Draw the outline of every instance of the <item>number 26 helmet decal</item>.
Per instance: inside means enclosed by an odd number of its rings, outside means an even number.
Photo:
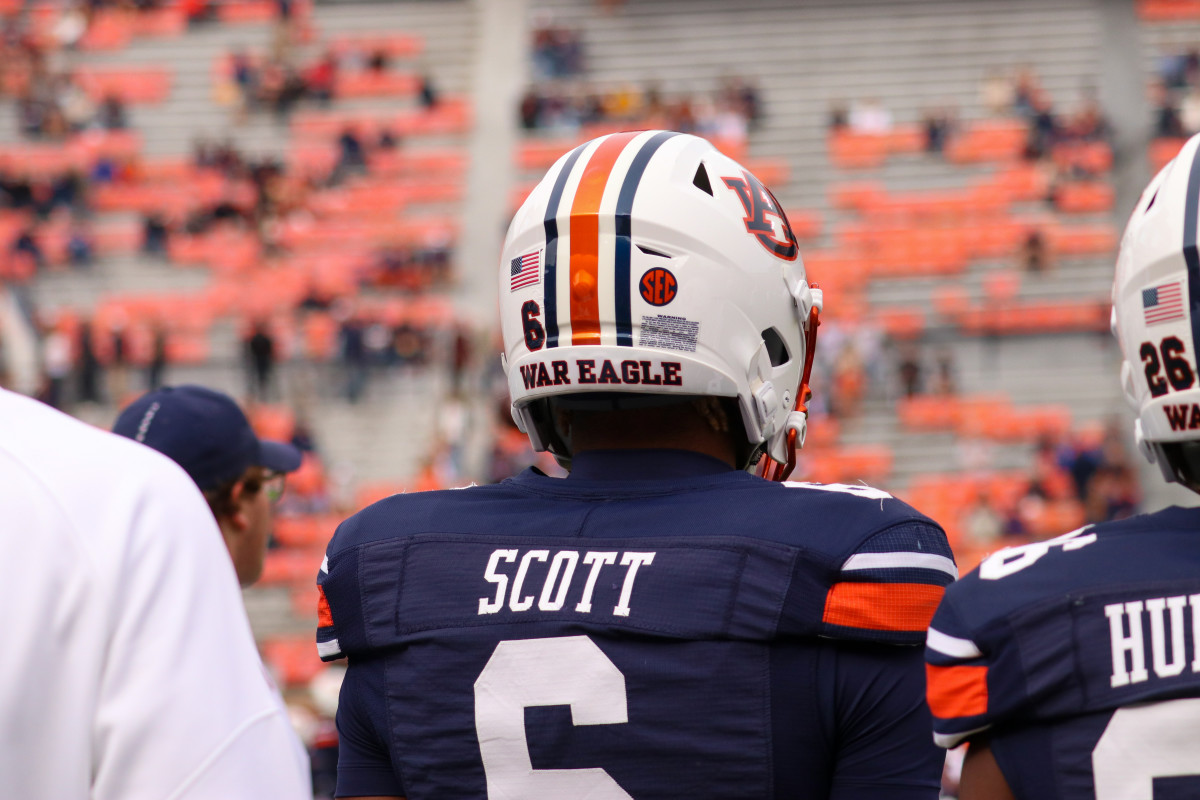
[[[801,383],[807,383],[822,295],[808,284],[794,235],[777,200],[752,174],[699,137],[666,131],[616,133],[593,140],[562,156],[524,202],[510,225],[501,260],[500,305],[504,344],[503,358],[516,422],[529,436],[534,447],[568,459],[567,446],[554,436],[549,401],[574,395],[666,395],[680,398],[706,396],[736,398],[746,439],[779,463],[790,461],[793,443],[802,445],[806,426]],[[535,262],[537,275],[525,272]]]
[[[1200,159],[1196,158],[1200,137],[1192,137],[1178,155],[1155,176],[1144,191],[1131,216],[1122,239],[1113,288],[1112,326],[1123,353],[1122,384],[1127,398],[1137,414],[1135,430],[1138,446],[1150,461],[1159,465],[1166,480],[1200,485],[1200,389],[1196,374],[1196,355],[1200,339],[1200,256],[1197,249],[1197,230],[1200,219]]]

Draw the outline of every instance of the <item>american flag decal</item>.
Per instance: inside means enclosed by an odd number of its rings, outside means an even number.
[[[1181,320],[1185,317],[1182,283],[1177,281],[1160,286],[1143,290],[1142,299],[1146,325]]]
[[[539,251],[534,251],[512,259],[510,271],[510,292],[536,284],[540,281],[539,260]]]

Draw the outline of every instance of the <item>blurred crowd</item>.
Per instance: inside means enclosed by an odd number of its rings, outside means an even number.
[[[534,31],[531,55],[535,79],[522,96],[518,110],[521,127],[527,131],[574,132],[582,126],[604,123],[624,123],[655,126],[725,140],[743,140],[763,122],[763,107],[759,90],[750,80],[737,76],[725,76],[714,90],[665,92],[656,82],[605,85],[588,79],[581,32],[544,22]]]
[[[1200,132],[1200,48],[1191,47],[1166,53],[1159,57],[1157,68],[1157,81],[1151,86],[1151,102],[1154,114],[1154,132],[1157,137],[1172,138],[1184,138]]]

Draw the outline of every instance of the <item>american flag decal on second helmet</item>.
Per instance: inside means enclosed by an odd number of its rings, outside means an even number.
[[[679,134],[665,131],[616,133],[579,147],[568,155],[554,183],[544,217],[546,248],[544,275],[544,296],[546,347],[558,347],[561,327],[569,330],[571,344],[633,346],[630,271],[632,244],[631,213],[636,192],[649,160],[665,141]],[[615,323],[608,327],[600,324],[608,319]]]
[[[510,292],[536,284],[540,281],[539,262],[539,251],[533,251],[512,259],[510,266]]]

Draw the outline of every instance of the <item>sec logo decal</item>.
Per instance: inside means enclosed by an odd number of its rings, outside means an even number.
[[[640,295],[648,303],[655,306],[663,306],[671,302],[676,297],[678,285],[674,275],[668,270],[664,268],[654,268],[644,273],[640,281]]]

